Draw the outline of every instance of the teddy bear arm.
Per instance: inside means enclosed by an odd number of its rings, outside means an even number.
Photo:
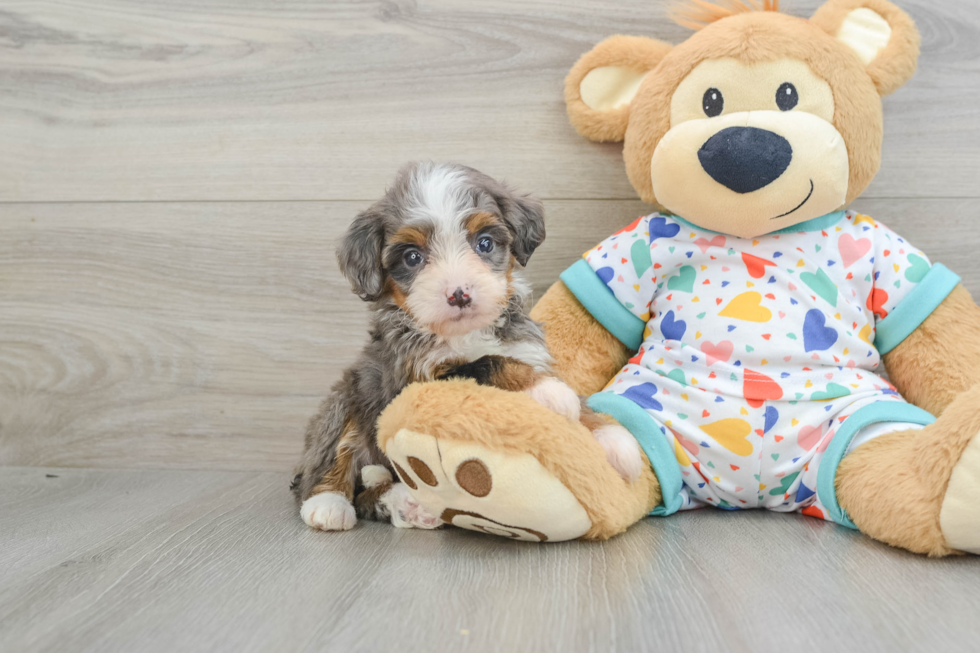
[[[980,384],[980,309],[963,286],[959,284],[931,315],[899,345],[882,357],[890,380],[907,400],[937,416],[941,415],[947,407],[958,395]]]
[[[530,312],[532,319],[543,323],[547,345],[555,361],[555,372],[579,394],[587,396],[599,392],[626,363],[632,352],[596,320],[561,281],[556,281]]]

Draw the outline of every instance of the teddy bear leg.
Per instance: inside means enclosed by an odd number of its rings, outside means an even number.
[[[980,385],[960,395],[951,403],[936,422],[923,429],[897,432],[883,435],[860,446],[844,458],[837,471],[836,488],[838,502],[861,531],[880,541],[918,553],[941,556],[964,551],[980,554],[980,410]]]
[[[378,422],[378,443],[415,499],[432,514],[453,525],[503,537],[533,541],[559,541],[578,538],[605,539],[621,532],[650,512],[660,501],[659,483],[647,463],[635,482],[628,482],[607,462],[606,453],[586,426],[548,410],[523,393],[509,392],[462,379],[409,386],[384,412]]]

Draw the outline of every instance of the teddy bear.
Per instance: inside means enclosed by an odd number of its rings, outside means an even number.
[[[736,0],[718,5],[699,0],[678,11],[677,21],[696,30],[688,40],[676,46],[645,37],[613,35],[582,56],[567,75],[565,96],[569,118],[578,133],[594,141],[622,142],[626,172],[637,194],[658,210],[621,228],[570,266],[533,308],[532,317],[542,323],[557,370],[594,411],[630,430],[637,445],[616,455],[642,458],[639,478],[621,478],[585,426],[540,407],[529,398],[462,379],[408,386],[379,418],[378,441],[420,504],[452,525],[508,538],[540,542],[610,538],[648,515],[663,517],[692,508],[797,512],[852,528],[889,545],[932,556],[980,551],[980,312],[956,275],[874,218],[845,208],[867,187],[879,169],[883,134],[881,97],[900,88],[915,72],[920,38],[911,17],[886,0],[828,0],[809,20],[780,13],[777,0]]]

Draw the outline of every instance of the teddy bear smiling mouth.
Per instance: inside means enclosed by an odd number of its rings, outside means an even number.
[[[797,206],[793,209],[783,214],[771,218],[771,220],[779,219],[788,216],[803,207],[809,200],[812,196],[814,191],[814,183],[812,179],[810,179],[810,190],[808,194],[804,200]]]

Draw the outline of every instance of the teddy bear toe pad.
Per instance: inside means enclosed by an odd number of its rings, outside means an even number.
[[[491,450],[475,443],[442,439],[402,428],[387,444],[386,453],[401,478],[418,502],[431,513],[456,526],[506,538],[537,542],[570,540],[583,536],[592,526],[589,516],[571,491],[529,454],[511,454]]]
[[[980,433],[972,438],[952,472],[940,513],[940,527],[949,546],[957,550],[980,554]]]

